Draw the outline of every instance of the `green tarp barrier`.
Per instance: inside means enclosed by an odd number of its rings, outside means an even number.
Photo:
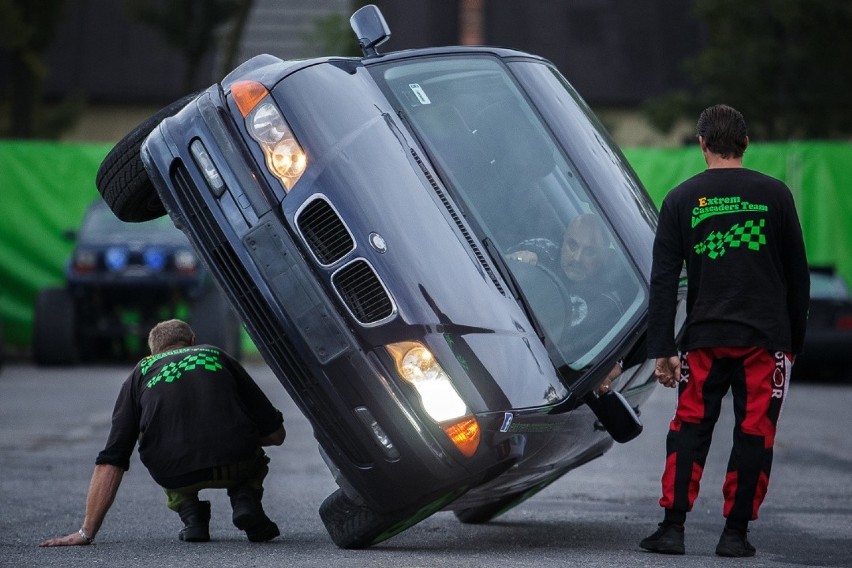
[[[0,224],[0,310],[6,342],[11,345],[29,345],[32,331],[33,308],[38,289],[63,284],[65,265],[73,248],[73,242],[65,237],[64,232],[78,228],[88,204],[99,197],[95,184],[95,176],[99,165],[111,145],[85,145],[42,142],[0,141],[0,208],[3,220]]]
[[[848,283],[852,283],[852,192],[847,186],[852,179],[852,144],[824,142],[792,142],[788,143],[752,144],[745,153],[744,166],[782,180],[789,186],[794,196],[802,225],[809,262],[813,265],[832,265],[842,274]],[[706,167],[697,144],[693,147],[673,149],[629,149],[624,152],[658,207],[667,192],[673,187]]]
[[[40,142],[0,141],[0,208],[4,216],[0,228],[0,314],[7,343],[24,346],[29,344],[32,331],[33,306],[38,289],[63,283],[65,265],[74,244],[63,236],[66,230],[77,229],[88,204],[98,196],[94,183],[97,168],[111,146]],[[835,265],[848,282],[852,282],[852,192],[846,188],[846,180],[852,179],[852,143],[797,142],[781,144],[753,144],[746,152],[744,165],[785,181],[794,193],[803,227],[810,263]],[[668,149],[637,148],[624,151],[657,205],[672,187],[705,168],[699,147]]]

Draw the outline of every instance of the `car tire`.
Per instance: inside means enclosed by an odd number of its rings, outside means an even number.
[[[320,506],[319,515],[333,542],[339,547],[345,549],[358,549],[365,548],[383,541],[401,532],[440,510],[464,493],[468,488],[460,488],[446,494],[419,508],[410,508],[387,512],[375,511],[362,501],[357,501],[347,496],[343,490],[339,489],[327,497]]]
[[[385,535],[399,520],[398,516],[379,513],[370,508],[365,504],[360,504],[348,497],[342,490],[338,489],[324,500],[319,509],[319,515],[328,533],[335,545],[343,549],[362,549],[393,536],[394,532]]]
[[[34,359],[37,364],[47,366],[72,365],[79,361],[79,353],[76,343],[75,308],[73,299],[69,291],[64,288],[49,288],[39,292],[36,303],[34,321],[33,354]]]
[[[197,343],[209,344],[218,347],[236,359],[240,359],[242,354],[241,343],[242,338],[240,321],[219,289],[213,284],[209,284],[202,294],[191,302],[189,308],[189,322],[196,336]]]
[[[488,522],[522,502],[525,498],[522,493],[509,496],[487,504],[453,511],[457,519],[464,524],[483,524]]]
[[[136,127],[113,147],[101,163],[96,176],[96,185],[101,195],[116,216],[124,222],[142,222],[151,220],[165,215],[166,211],[159,196],[144,167],[140,154],[141,146],[150,133],[165,119],[176,114],[199,95],[199,91],[183,97],[160,110]]]
[[[549,477],[545,480],[524,491],[509,495],[492,502],[479,506],[455,510],[453,512],[457,519],[465,524],[483,524],[488,522],[525,501],[542,490],[561,477],[565,473],[565,469]]]

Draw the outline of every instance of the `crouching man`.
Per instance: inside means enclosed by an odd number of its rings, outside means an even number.
[[[168,507],[177,512],[184,524],[178,535],[180,540],[191,542],[209,542],[210,502],[198,499],[200,489],[218,488],[227,489],[233,511],[232,522],[253,542],[269,541],[280,534],[278,526],[267,517],[262,506],[263,481],[268,472],[269,460],[261,446],[281,445],[286,437],[282,416],[239,363],[229,355],[211,345],[196,345],[193,331],[185,322],[173,319],[159,323],[151,330],[148,340],[151,355],[141,360],[123,384],[114,408],[111,430],[105,447],[98,456],[88,491],[85,516],[81,529],[66,536],[45,540],[40,546],[88,545],[93,542],[114,499],[137,441],[141,460],[153,478],[166,491]]]

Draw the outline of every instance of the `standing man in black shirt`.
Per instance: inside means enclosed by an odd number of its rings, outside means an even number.
[[[198,491],[209,488],[227,488],[233,511],[232,521],[253,542],[267,541],[280,535],[278,526],[267,517],[262,507],[263,481],[268,471],[269,460],[260,446],[282,445],[285,437],[282,416],[238,362],[217,348],[209,345],[195,345],[195,336],[189,325],[179,319],[158,323],[151,331],[148,340],[151,355],[140,361],[122,386],[114,409],[111,429],[106,446],[98,456],[88,492],[85,517],[81,529],[68,535],[44,541],[41,546],[87,545],[92,543],[115,497],[137,441],[141,460],[153,478],[166,491],[168,507],[178,513],[185,526],[179,533],[180,540],[192,542],[209,541],[210,502],[198,500]]]
[[[662,385],[678,388],[677,410],[669,429],[660,503],[666,514],[657,531],[639,544],[643,548],[657,553],[684,554],[684,521],[696,498],[715,423],[719,417],[722,398],[729,389],[733,392],[735,419],[734,439],[723,489],[725,526],[716,549],[717,556],[753,556],[756,550],[747,539],[748,522],[756,519],[768,485],[776,425],[786,393],[790,368],[803,343],[809,295],[809,275],[801,229],[791,193],[782,182],[742,167],[742,156],[749,142],[745,122],[740,112],[724,104],[705,108],[697,122],[698,138],[708,169],[674,188],[663,201],[654,244],[649,313],[648,356],[656,359],[656,376]],[[673,336],[678,280],[685,261],[688,280],[687,315],[679,353]]]

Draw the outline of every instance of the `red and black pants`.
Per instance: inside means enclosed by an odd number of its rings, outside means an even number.
[[[715,425],[720,415],[722,401],[729,389],[733,397],[735,423],[732,447],[723,488],[724,504],[723,514],[728,520],[728,525],[745,528],[750,520],[757,520],[759,508],[766,494],[772,462],[776,426],[787,391],[791,364],[789,354],[753,347],[723,347],[690,350],[681,356],[681,380],[678,386],[678,400],[676,414],[670,425],[666,443],[667,455],[663,477],[660,505],[667,510],[667,518],[685,518],[686,512],[690,511],[699,492],[700,482]]]

